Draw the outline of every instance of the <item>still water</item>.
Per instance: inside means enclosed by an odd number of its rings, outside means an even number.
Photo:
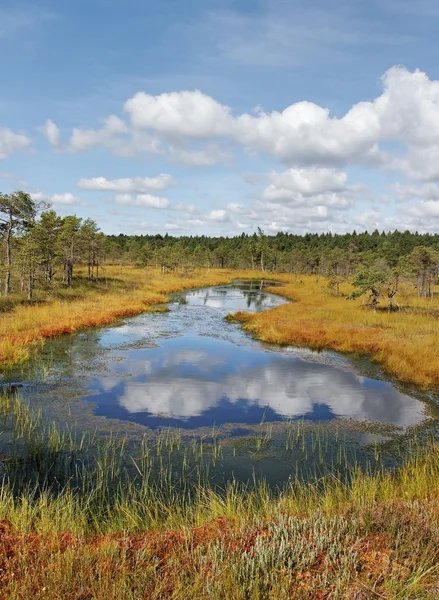
[[[424,403],[398,390],[388,382],[359,375],[352,362],[340,355],[328,352],[316,353],[295,348],[263,345],[243,332],[239,325],[228,323],[224,318],[228,313],[241,310],[256,311],[277,307],[286,301],[280,297],[266,292],[262,282],[240,281],[230,285],[185,292],[175,296],[169,307],[170,313],[145,314],[128,319],[118,326],[101,329],[89,330],[48,343],[32,372],[23,375],[29,395],[61,400],[67,386],[76,390],[96,416],[137,423],[153,430],[167,425],[190,429],[230,423],[251,425],[265,421],[300,419],[326,421],[342,417],[358,420],[377,421],[405,427],[419,424],[426,416]],[[44,378],[38,375],[38,369],[44,369]]]

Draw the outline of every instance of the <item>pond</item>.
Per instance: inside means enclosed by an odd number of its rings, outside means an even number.
[[[214,427],[222,429],[230,437],[251,436],[262,423],[286,424],[295,421],[330,423],[343,419],[345,423],[363,423],[354,436],[356,444],[380,441],[424,423],[429,415],[428,405],[383,379],[367,377],[355,362],[339,354],[263,344],[246,334],[239,325],[224,320],[228,313],[244,310],[258,311],[276,307],[286,302],[281,296],[266,292],[265,288],[276,283],[240,280],[228,285],[188,291],[173,296],[168,313],[146,313],[110,327],[87,330],[49,342],[33,361],[20,372],[9,373],[8,380],[21,383],[23,397],[59,422],[74,422],[82,428],[129,432],[134,437],[173,427],[202,434]],[[276,478],[288,477],[288,468],[278,468]],[[273,455],[266,457],[269,468],[273,472]],[[246,477],[252,474],[247,464]]]

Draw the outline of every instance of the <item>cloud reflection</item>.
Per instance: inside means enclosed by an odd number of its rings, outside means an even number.
[[[183,348],[165,344],[159,349],[151,350],[154,354],[150,361],[140,360],[129,363],[130,372],[137,375],[137,379],[125,380],[118,394],[118,402],[130,413],[146,412],[156,416],[164,416],[185,420],[201,415],[226,400],[233,405],[245,399],[247,406],[269,407],[280,416],[290,418],[312,413],[314,404],[326,404],[336,416],[383,421],[405,426],[413,425],[422,419],[423,403],[400,393],[388,383],[370,380],[333,366],[311,363],[281,354],[269,353],[256,353],[219,341],[213,342],[195,338],[191,341],[192,347]]]

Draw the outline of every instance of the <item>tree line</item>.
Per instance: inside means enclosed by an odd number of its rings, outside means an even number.
[[[163,273],[181,272],[186,273],[198,268],[231,268],[316,275],[327,278],[329,288],[336,294],[340,294],[340,286],[347,280],[356,286],[352,298],[367,293],[374,310],[385,297],[388,308],[392,308],[401,280],[412,282],[419,296],[432,297],[439,275],[439,234],[421,234],[407,231],[346,233],[342,234],[322,233],[309,233],[302,235],[279,232],[275,235],[266,235],[259,227],[256,233],[227,237],[151,235],[105,235],[93,219],[81,219],[74,215],[62,217],[43,203],[38,203],[27,193],[19,191],[10,194],[0,194],[0,293],[4,295],[19,291],[25,293],[31,301],[35,287],[50,288],[55,280],[68,287],[72,287],[75,265],[86,265],[88,281],[97,281],[105,264],[131,265],[141,267],[158,266]]]
[[[105,251],[106,237],[92,219],[83,220],[74,215],[61,217],[52,209],[48,209],[45,204],[34,201],[30,195],[20,190],[11,194],[0,194],[0,238],[2,245],[0,257],[0,293],[7,296],[14,291],[26,292],[28,300],[32,300],[35,287],[50,287],[58,270],[63,274],[59,278],[66,286],[71,287],[73,282],[73,269],[76,264],[88,264],[88,280],[99,278],[99,266]]]

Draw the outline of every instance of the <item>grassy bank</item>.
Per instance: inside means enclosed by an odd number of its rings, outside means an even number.
[[[397,298],[401,306],[401,312],[373,311],[363,305],[364,299],[346,300],[345,298],[352,290],[348,283],[342,286],[342,297],[329,292],[325,278],[317,280],[315,276],[294,277],[290,275],[276,274],[276,279],[283,281],[286,286],[272,290],[294,302],[263,313],[242,313],[234,316],[244,324],[244,328],[264,341],[371,355],[391,375],[404,382],[414,383],[424,388],[439,386],[439,299],[431,300],[417,297],[408,289],[402,289]],[[196,271],[187,275],[171,274],[162,275],[158,269],[145,270],[132,268],[106,267],[106,278],[90,284],[80,272],[72,289],[57,287],[44,293],[31,305],[24,303],[17,297],[8,300],[11,310],[0,314],[0,363],[4,365],[22,362],[28,358],[32,349],[42,344],[46,338],[76,331],[84,327],[110,324],[119,318],[153,310],[164,310],[170,293],[196,287],[221,284],[238,277],[256,277],[265,275],[254,271],[240,271],[216,269]]]
[[[433,300],[416,297],[408,288],[401,291],[397,299],[401,306],[401,311],[380,310],[375,313],[363,304],[364,299],[348,300],[344,297],[353,291],[348,284],[344,285],[342,297],[331,294],[324,279],[317,281],[315,276],[303,276],[297,277],[281,275],[277,277],[287,283],[284,288],[273,288],[273,292],[281,294],[293,302],[259,314],[242,313],[233,316],[244,324],[244,329],[254,334],[262,341],[284,344],[291,344],[319,349],[333,349],[338,351],[368,354],[391,375],[404,382],[413,383],[424,388],[439,386],[439,298]]]
[[[401,468],[394,472],[329,464],[316,481],[293,480],[280,491],[272,491],[260,480],[247,488],[232,481],[221,490],[210,485],[205,462],[221,461],[223,449],[216,440],[185,443],[173,432],[134,444],[112,437],[102,438],[56,427],[15,397],[0,397],[0,431],[4,449],[0,459],[0,599],[25,600],[29,598],[86,600],[153,599],[277,599],[281,598],[338,599],[435,599],[439,597],[439,449],[432,443],[418,448]],[[373,312],[361,306],[361,300],[351,301],[330,294],[323,279],[280,275],[286,286],[275,291],[295,301],[259,315],[238,314],[246,329],[266,341],[372,354],[393,376],[427,387],[438,384],[439,302],[419,299],[407,292],[401,294],[402,312]],[[108,270],[107,279],[96,285],[78,279],[73,290],[59,290],[46,295],[30,306],[18,301],[0,317],[0,359],[4,364],[22,361],[47,338],[88,326],[108,324],[117,318],[163,307],[169,293],[189,288],[223,283],[239,276],[257,275],[223,270],[176,276],[127,268]],[[293,423],[287,447],[305,444],[303,431]],[[317,462],[323,442],[313,437],[312,448]],[[255,448],[270,442],[262,431]]]
[[[76,530],[83,514],[69,497],[51,500],[44,496],[36,503],[23,498],[16,503],[4,491],[0,500],[0,510],[3,515],[28,522],[32,516],[30,532],[13,525],[6,518],[0,525],[0,593],[2,598],[17,599],[40,598],[117,600],[148,598],[200,599],[333,598],[437,599],[439,591],[438,501],[415,494],[415,499],[405,496],[405,488],[398,483],[386,485],[386,497],[374,499],[370,489],[383,482],[369,481],[359,476],[351,490],[333,489],[320,496],[297,497],[291,492],[278,501],[260,491],[252,496],[231,491],[222,496],[205,493],[188,512],[181,512],[179,525],[171,529],[145,529],[131,534],[127,515],[127,527],[113,533],[100,534],[69,531],[68,520],[74,520]],[[62,525],[68,528],[57,531],[51,519],[60,526],[59,510],[65,513]],[[402,479],[412,476],[413,471],[406,471]],[[429,485],[431,480],[420,481],[418,485]],[[365,491],[368,495],[360,501],[359,494]]]
[[[13,454],[2,458],[3,483],[0,488],[0,598],[17,599],[165,599],[365,598],[436,599],[439,591],[439,452],[436,446],[418,448],[398,472],[351,469],[342,479],[330,466],[317,481],[293,480],[280,491],[272,491],[260,481],[246,487],[232,481],[223,489],[213,488],[199,470],[207,449],[201,439],[184,446],[175,431],[166,432],[153,442],[143,441],[129,447],[123,439],[76,436],[73,431],[60,431],[17,398],[4,396],[0,400],[1,429],[12,444]],[[177,477],[169,456],[182,450],[182,464]],[[294,440],[301,445],[303,428],[299,425]],[[210,451],[210,459],[219,458],[214,444]]]
[[[246,273],[226,270],[202,270],[186,275],[171,274],[163,275],[156,269],[146,270],[126,267],[122,270],[118,267],[107,267],[105,277],[98,282],[87,282],[84,272],[79,272],[72,289],[55,285],[53,289],[40,293],[32,304],[23,302],[19,295],[8,297],[7,312],[0,313],[0,364],[7,365],[19,363],[28,359],[31,351],[43,343],[45,339],[66,333],[71,333],[85,327],[110,324],[119,318],[153,310],[164,310],[163,303],[167,302],[168,294],[190,288],[224,283]]]

